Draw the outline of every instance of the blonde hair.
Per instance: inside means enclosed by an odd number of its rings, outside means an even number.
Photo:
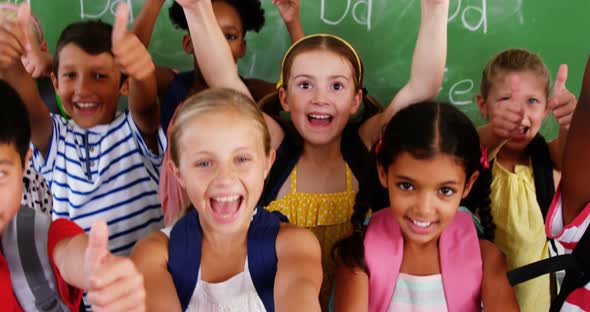
[[[543,79],[545,84],[545,91],[548,96],[551,83],[551,80],[548,69],[539,55],[524,49],[508,49],[494,56],[486,65],[483,71],[480,88],[480,95],[485,99],[487,99],[488,94],[495,80],[500,76],[513,72],[522,72],[529,71],[533,72]]]
[[[10,3],[0,3],[0,23],[9,22],[14,22],[17,18],[17,14],[18,6],[14,4]],[[28,26],[30,34],[33,34],[38,44],[43,43],[44,37],[41,29],[40,24],[36,17],[32,15]]]
[[[237,113],[244,118],[251,120],[260,132],[263,140],[264,149],[267,156],[270,154],[270,135],[262,114],[256,107],[254,102],[242,93],[230,89],[212,88],[194,95],[185,100],[175,117],[170,132],[170,155],[172,160],[177,167],[179,163],[179,141],[187,127],[187,124],[197,117],[209,113],[216,113],[233,112]]]

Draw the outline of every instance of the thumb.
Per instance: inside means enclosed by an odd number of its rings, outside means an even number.
[[[21,29],[23,37],[22,38],[21,44],[26,51],[31,51],[31,45],[29,29],[29,25],[31,18],[31,9],[28,3],[24,2],[19,5],[17,12],[17,21]]]
[[[520,86],[520,79],[517,74],[513,74],[510,78],[511,95],[511,99],[513,102],[517,102],[520,98],[520,91],[521,93]]]
[[[88,244],[85,255],[85,273],[90,275],[97,272],[104,258],[110,253],[108,249],[108,228],[105,222],[101,220],[97,220],[94,224],[89,234]]]
[[[113,27],[112,39],[114,43],[124,37],[127,31],[128,18],[129,14],[129,7],[125,2],[121,2],[117,7],[115,17],[115,21]]]
[[[552,95],[555,95],[559,93],[565,89],[565,85],[568,77],[568,66],[565,64],[561,64],[559,68],[552,92]]]

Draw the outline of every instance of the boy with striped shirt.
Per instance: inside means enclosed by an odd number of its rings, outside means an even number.
[[[51,77],[56,90],[71,120],[66,120],[58,115],[50,114],[40,98],[33,80],[17,60],[26,55],[29,49],[27,34],[21,27],[11,28],[13,53],[4,55],[15,59],[11,67],[3,70],[3,76],[20,94],[27,106],[32,130],[32,142],[34,146],[33,165],[47,180],[54,197],[53,218],[67,218],[77,223],[86,231],[99,219],[107,222],[109,229],[109,248],[114,254],[127,255],[137,240],[152,231],[162,227],[163,219],[157,192],[160,167],[166,145],[166,139],[159,125],[159,110],[156,100],[156,81],[153,63],[149,54],[136,36],[127,31],[128,8],[124,3],[117,8],[115,26],[95,21],[77,22],[66,27],[58,40],[54,60],[54,70]],[[129,109],[125,112],[116,112],[119,95],[128,95]],[[19,10],[18,25],[26,25],[30,14]]]

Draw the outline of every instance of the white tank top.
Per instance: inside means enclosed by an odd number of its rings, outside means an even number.
[[[244,265],[244,271],[221,283],[209,283],[201,279],[201,270],[199,267],[198,280],[196,286],[186,311],[193,312],[253,312],[266,312],[264,305],[257,293],[249,271],[247,258]],[[169,238],[172,227],[167,227],[161,230]]]

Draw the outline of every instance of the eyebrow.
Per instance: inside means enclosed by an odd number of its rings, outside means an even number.
[[[332,75],[328,76],[329,79],[333,79],[340,78],[348,81],[349,80],[350,80],[347,76],[343,75]],[[312,79],[316,77],[314,77],[310,75],[304,74],[300,74],[293,77],[294,79],[301,78],[302,78]]]
[[[457,181],[453,180],[449,180],[438,184],[441,185],[459,185],[459,183]],[[411,182],[414,182],[414,179],[411,178],[403,175],[396,175],[396,178],[404,180],[407,180]]]
[[[0,165],[12,165],[10,166],[14,165],[14,162],[10,160],[6,159],[0,159]]]

